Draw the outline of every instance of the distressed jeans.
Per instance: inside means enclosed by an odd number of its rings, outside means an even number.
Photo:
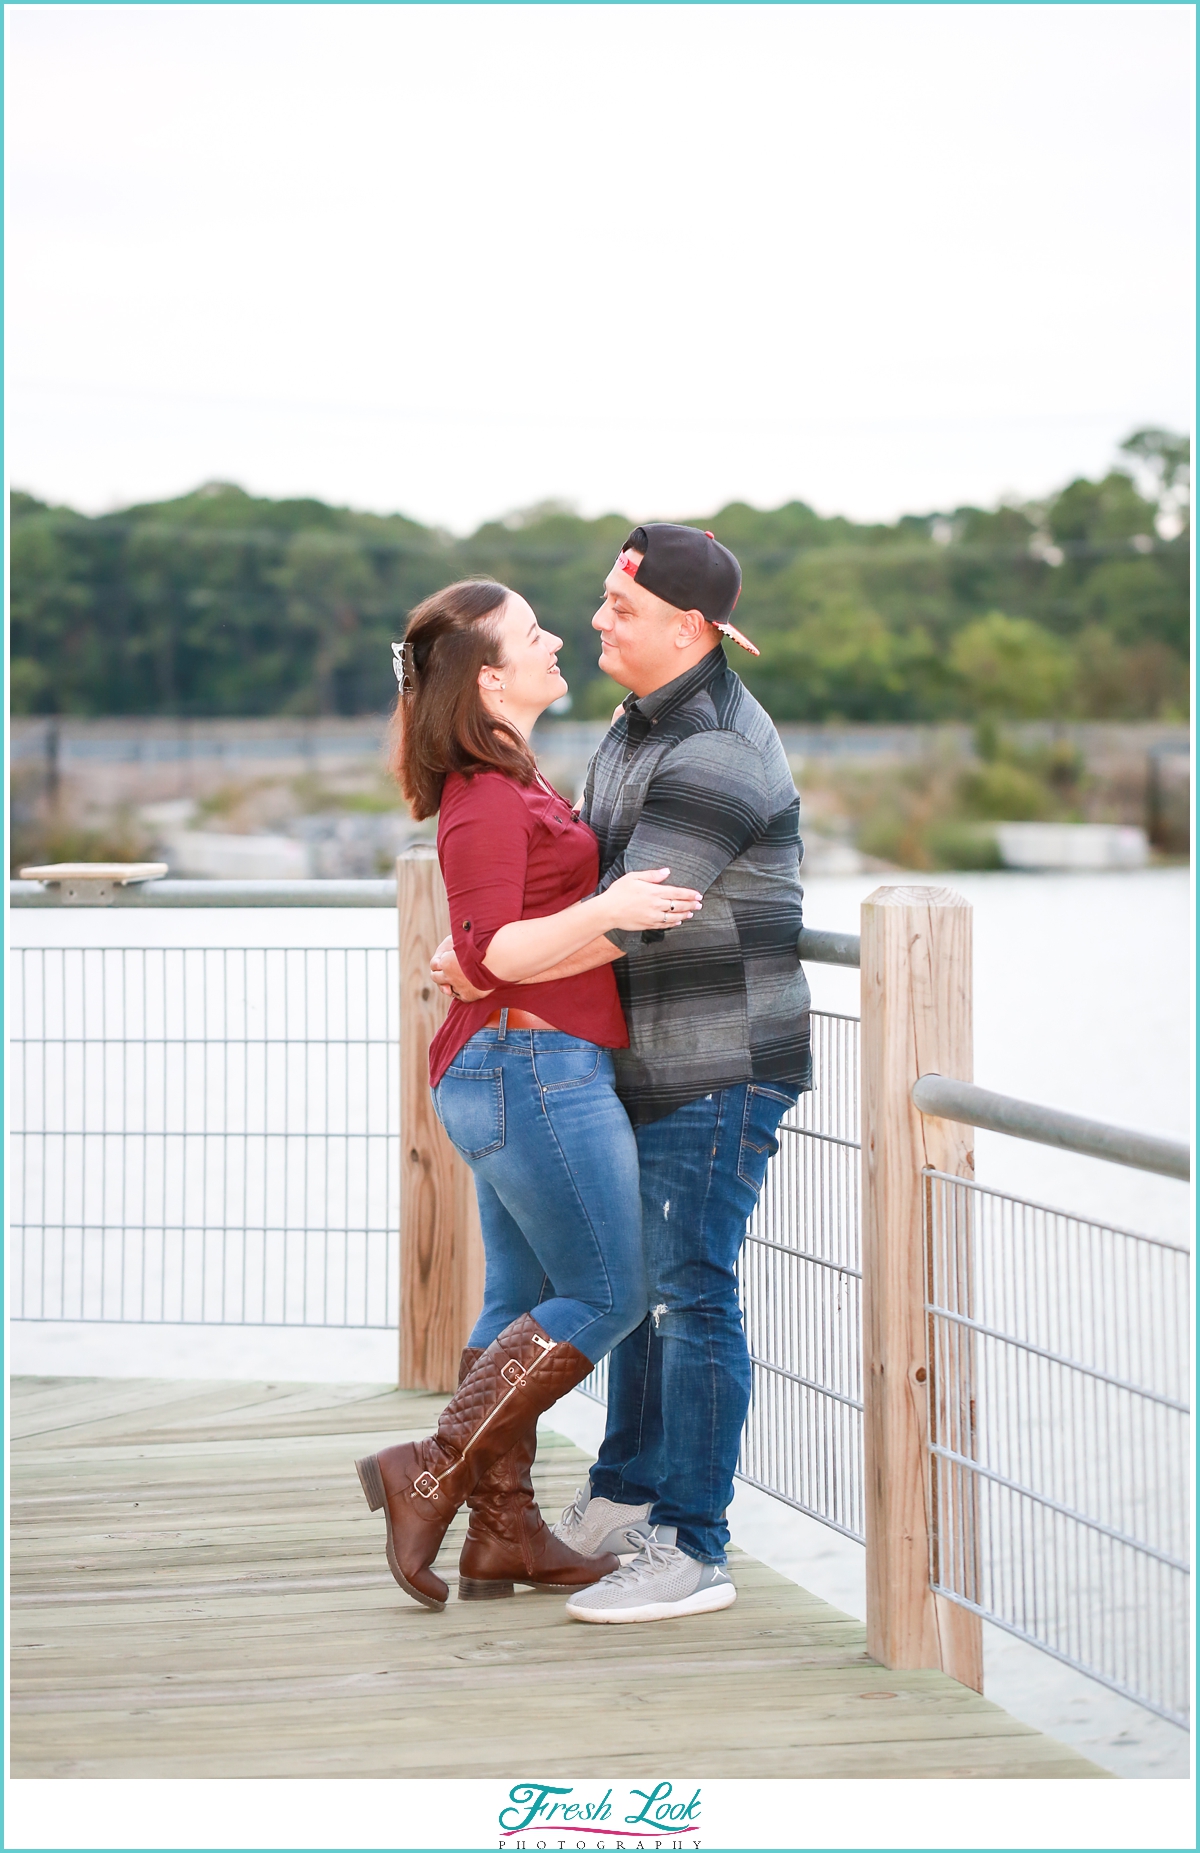
[[[707,1095],[637,1130],[644,1244],[649,1281],[650,1314],[611,1355],[607,1430],[591,1480],[592,1494],[631,1506],[651,1502],[651,1521],[676,1527],[678,1547],[701,1562],[723,1563],[729,1538],[726,1516],[751,1388],[751,1368],[738,1297],[736,1262],[772,1156],[778,1149],[777,1126],[798,1095],[787,1085],[742,1084]]]
[[[485,1256],[485,1298],[468,1344],[485,1348],[517,1317],[532,1310],[551,1339],[572,1344],[595,1364],[644,1318],[648,1302],[642,1250],[637,1151],[632,1126],[613,1088],[613,1058],[608,1050],[563,1032],[490,1028],[477,1032],[455,1058],[434,1091],[434,1106],[447,1134],[474,1174]]]

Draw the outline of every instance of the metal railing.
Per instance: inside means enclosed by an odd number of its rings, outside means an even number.
[[[863,1481],[862,1286],[858,1057],[859,1025],[857,1018],[813,1011],[813,1092],[804,1095],[779,1127],[779,1144],[738,1263],[740,1291],[753,1372],[753,1389],[738,1468],[738,1477],[858,1541],[864,1538]]]
[[[396,886],[393,878],[374,879],[249,880],[167,879],[113,887],[98,904],[119,908],[342,907],[396,907]],[[60,884],[15,880],[9,883],[10,905],[15,908],[45,908],[66,905]]]
[[[1190,1150],[1184,1143],[1102,1123],[932,1073],[920,1077],[912,1088],[912,1101],[923,1113],[1188,1182],[1190,1178]]]
[[[925,1174],[933,1508],[931,1584],[950,1599],[1177,1724],[1187,1725],[1189,1613],[1189,1252],[933,1171]]]
[[[399,1188],[397,951],[387,948],[122,948],[17,948],[10,954],[11,1304],[14,1319],[395,1328],[399,1305],[395,1247]]]

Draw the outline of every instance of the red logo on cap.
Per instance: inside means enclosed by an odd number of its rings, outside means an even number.
[[[706,538],[715,539],[715,537],[712,531],[707,531],[706,529],[705,534]]]
[[[623,551],[619,554],[616,564],[622,571],[636,578],[638,569],[637,563],[635,563],[628,552]]]

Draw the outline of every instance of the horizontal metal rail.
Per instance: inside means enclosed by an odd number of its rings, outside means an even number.
[[[982,1618],[1015,1638],[1023,1641],[1072,1669],[1084,1673],[1087,1677],[1186,1731],[1191,1727],[1188,1714],[1161,1703],[1143,1693],[1132,1684],[1111,1676],[1045,1640],[1036,1632],[996,1614],[990,1609],[973,1601],[934,1580],[930,1586],[938,1594],[945,1596],[964,1609]]]
[[[931,1074],[920,1077],[911,1088],[912,1101],[923,1114],[950,1120],[1184,1181],[1190,1180],[1190,1150],[1185,1143],[1114,1126],[999,1093],[962,1081]]]
[[[95,904],[117,908],[394,908],[397,887],[390,875],[371,882],[182,882],[173,879],[156,882],[131,882]],[[852,965],[856,971],[859,960],[859,936],[854,932],[820,932],[807,925],[795,945],[799,955],[815,965]],[[57,882],[9,882],[9,906],[16,908],[61,908],[64,903]]]
[[[1055,1351],[1009,1334],[987,1323],[947,1309],[927,1306],[927,1311],[935,1312],[938,1317],[963,1329],[1012,1347],[1040,1360],[1087,1377],[1129,1395],[1138,1397],[1184,1415],[1190,1414],[1190,1404],[1154,1391]],[[1001,1201],[1020,1203],[1019,1199],[997,1198]],[[1039,1207],[1023,1203],[1022,1207]]]
[[[1190,1562],[1159,1549],[1128,1532],[1107,1524],[1074,1507],[1035,1491],[1015,1480],[987,1467],[974,1458],[932,1441],[929,1448],[933,1455],[1060,1516],[1085,1529],[1112,1540],[1185,1575],[1190,1575]],[[1188,1414],[1186,1406],[1171,1405]]]
[[[111,894],[92,902],[64,902],[59,884],[14,880],[9,883],[10,905],[15,908],[52,908],[67,905],[99,905],[123,908],[270,907],[396,907],[396,884],[393,878],[372,879],[244,880],[164,879],[113,887]]]
[[[799,958],[815,963],[823,963],[859,969],[860,964],[860,936],[852,934],[803,928],[798,936],[797,951]]]
[[[863,1400],[846,1394],[811,1377],[787,1369],[781,1365],[751,1352],[751,1363],[773,1375],[784,1379],[816,1394],[837,1401],[861,1415],[864,1409]]]

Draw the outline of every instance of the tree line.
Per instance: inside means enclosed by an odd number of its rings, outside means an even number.
[[[398,516],[374,516],[308,499],[268,500],[216,482],[180,498],[91,517],[14,492],[11,509],[11,699],[14,713],[228,716],[379,713],[394,697],[389,648],[414,604],[454,577],[492,576],[522,592],[545,624],[565,638],[561,659],[577,716],[609,713],[614,685],[598,673],[591,621],[605,576],[632,521],[615,513],[591,521],[548,503],[457,538]],[[906,516],[888,525],[821,516],[799,501],[765,512],[737,502],[699,521],[738,554],[745,577],[737,620],[763,650],[756,660],[731,647],[737,668],[777,720],[913,721],[989,717],[1183,718],[1188,710],[1189,605],[1188,440],[1157,428],[1126,438],[1121,461],[1099,480],[1075,479],[1043,502]]]

